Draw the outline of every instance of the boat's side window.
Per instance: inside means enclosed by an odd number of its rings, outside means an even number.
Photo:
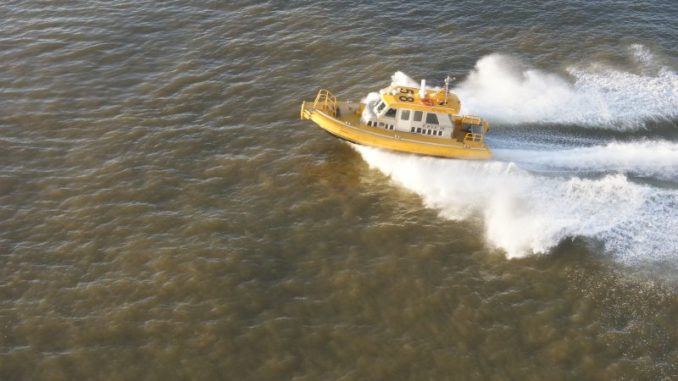
[[[444,131],[439,131],[438,134],[438,136],[442,136],[443,132]]]
[[[367,122],[368,127],[369,126],[372,126],[372,121],[371,120]]]
[[[436,114],[432,113],[427,113],[426,119],[426,123],[431,124],[439,124],[438,119]]]
[[[419,133],[421,133],[421,128],[417,128],[416,132]]]
[[[388,117],[395,117],[396,115],[396,109],[391,108],[386,112],[385,116]]]
[[[421,111],[415,111],[414,114],[413,121],[420,122],[422,120],[423,112]]]
[[[383,101],[378,104],[376,109],[377,113],[379,113],[384,109],[385,105],[385,103]]]
[[[379,127],[384,127],[385,124],[383,122],[379,122]]]
[[[409,120],[410,114],[410,110],[401,110],[401,120]]]
[[[411,132],[414,133],[416,131],[415,127],[411,127]]]

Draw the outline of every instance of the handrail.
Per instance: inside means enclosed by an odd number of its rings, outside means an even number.
[[[474,133],[469,133],[471,132],[464,134],[464,143],[482,144],[483,140],[483,136],[482,134]]]
[[[329,91],[325,89],[320,89],[315,99],[313,106],[314,109],[319,109],[326,112],[332,116],[336,116],[337,104],[336,97]]]

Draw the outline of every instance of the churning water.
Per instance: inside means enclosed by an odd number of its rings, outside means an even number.
[[[1,380],[222,379],[242,380],[547,379],[678,379],[678,101],[676,1],[631,2],[524,1],[517,5],[504,2],[407,2],[143,1],[71,2],[27,0],[0,3],[0,371]],[[330,88],[338,97],[358,100],[392,81],[426,81],[438,87],[446,75],[455,76],[454,91],[460,96],[463,112],[488,118],[494,159],[482,163],[404,155],[340,142],[298,117],[300,101],[314,97],[318,88]]]
[[[524,68],[509,57],[491,55],[480,59],[468,77],[456,90],[469,103],[464,103],[462,112],[486,116],[498,125],[537,123],[552,125],[548,135],[559,144],[543,144],[537,149],[528,133],[508,142],[496,141],[504,147],[495,151],[495,161],[483,162],[454,161],[393,154],[365,147],[356,147],[367,161],[399,183],[421,195],[426,204],[441,211],[443,217],[463,221],[475,212],[480,213],[484,222],[486,238],[491,245],[505,250],[509,258],[546,252],[568,237],[590,237],[600,240],[611,254],[624,261],[678,263],[678,181],[678,144],[668,140],[648,140],[647,136],[620,142],[605,136],[592,140],[585,146],[559,136],[558,125],[568,124],[575,128],[596,128],[618,130],[644,127],[648,119],[670,121],[678,117],[678,76],[667,67],[653,68],[654,57],[639,45],[632,45],[633,58],[642,69],[659,71],[654,77],[623,73],[598,67],[595,74],[567,69],[576,76],[572,83],[557,75]],[[417,83],[400,71],[392,76],[394,83],[413,86]]]

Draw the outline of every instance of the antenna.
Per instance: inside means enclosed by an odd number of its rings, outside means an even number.
[[[450,77],[449,75],[445,77],[444,83],[445,81],[445,104],[447,104],[447,102],[449,91],[449,83],[450,81],[454,81],[457,78],[455,77]]]

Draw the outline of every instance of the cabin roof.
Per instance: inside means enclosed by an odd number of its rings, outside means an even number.
[[[454,115],[458,115],[460,110],[460,102],[458,97],[454,94],[449,92],[445,103],[445,89],[432,90],[428,88],[425,93],[425,99],[422,100],[419,96],[419,87],[395,86],[390,86],[381,90],[381,97],[388,107],[395,108],[399,108],[423,111],[446,113]]]

